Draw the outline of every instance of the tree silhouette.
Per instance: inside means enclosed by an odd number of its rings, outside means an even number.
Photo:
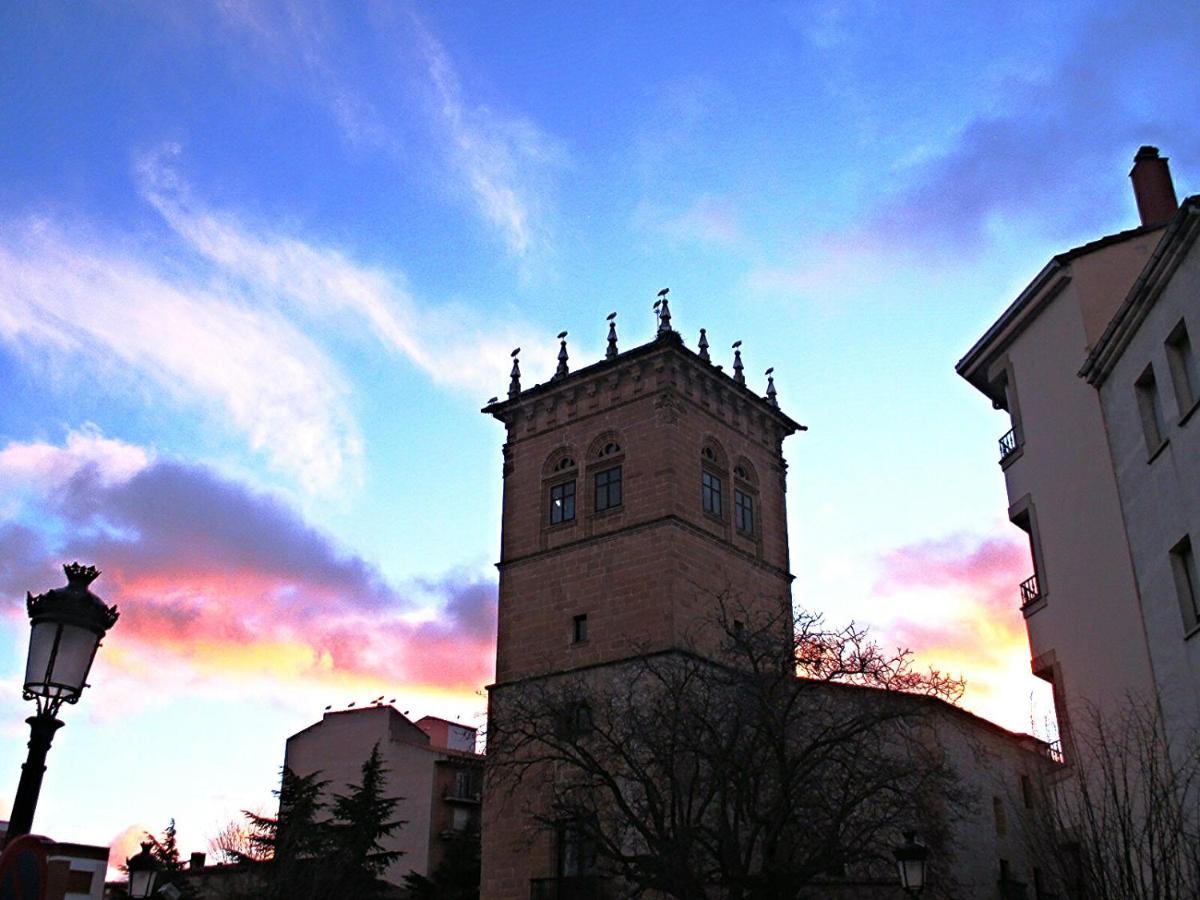
[[[330,862],[337,875],[339,887],[345,897],[362,898],[376,897],[387,885],[379,879],[389,866],[403,855],[401,851],[384,850],[380,842],[402,827],[405,822],[391,818],[401,798],[385,797],[384,792],[387,770],[383,767],[377,743],[361,769],[361,783],[351,786],[350,794],[334,796],[333,820],[329,825],[331,850]]]
[[[816,885],[848,879],[895,881],[891,850],[903,832],[920,823],[922,838],[945,860],[948,819],[958,800],[957,781],[929,727],[934,698],[957,700],[963,684],[934,671],[917,672],[907,651],[886,652],[857,627],[829,629],[818,615],[802,613],[793,620],[757,617],[725,595],[718,598],[717,649],[643,653],[622,663],[519,683],[492,694],[488,739],[489,788],[501,803],[534,794],[547,802],[529,809],[541,829],[557,831],[560,875],[584,880],[615,875],[634,893],[649,891],[686,900],[802,897]],[[953,885],[942,884],[942,894],[953,897]]]

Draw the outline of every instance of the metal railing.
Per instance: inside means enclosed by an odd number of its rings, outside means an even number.
[[[1020,584],[1021,604],[1022,608],[1026,607],[1040,599],[1041,595],[1036,574],[1034,574]]]
[[[1000,459],[1001,464],[1008,457],[1017,450],[1018,445],[1015,433],[1015,429],[1011,429],[999,439]]]
[[[606,879],[595,876],[565,876],[559,877],[531,879],[531,900],[604,900],[607,896]]]

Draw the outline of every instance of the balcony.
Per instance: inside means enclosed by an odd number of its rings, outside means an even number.
[[[567,876],[563,877],[531,879],[531,900],[606,900],[608,893],[606,889],[607,880],[596,876]]]
[[[1001,464],[1018,449],[1018,444],[1014,429],[1011,429],[999,439],[1000,459]]]
[[[481,801],[481,793],[478,791],[465,790],[458,787],[449,787],[443,793],[443,800],[452,803],[459,803],[475,805],[479,805]]]
[[[1021,606],[1024,609],[1041,599],[1041,595],[1036,574],[1034,574],[1020,584]]]

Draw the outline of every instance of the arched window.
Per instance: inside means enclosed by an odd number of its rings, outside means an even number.
[[[734,467],[734,525],[737,532],[744,537],[754,537],[756,533],[758,512],[757,505],[757,475],[752,465],[744,458],[739,458]]]
[[[701,495],[702,511],[723,521],[726,502],[727,466],[727,458],[722,448],[715,440],[708,437],[701,446]]]
[[[546,524],[553,526],[569,524],[574,522],[576,517],[576,496],[577,466],[573,450],[565,447],[557,450],[549,456],[543,468],[543,489],[547,514]]]
[[[593,492],[592,499],[592,511],[596,514],[623,507],[623,465],[624,453],[622,440],[616,432],[610,431],[601,434],[590,443],[587,457],[592,479]]]

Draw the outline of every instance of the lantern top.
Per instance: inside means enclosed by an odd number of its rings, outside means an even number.
[[[117,606],[107,606],[102,599],[90,591],[89,586],[100,573],[95,566],[86,566],[74,562],[63,566],[68,582],[65,587],[54,589],[38,596],[27,593],[27,611],[32,623],[37,624],[42,621],[56,621],[78,625],[102,635],[115,624],[119,616]]]

